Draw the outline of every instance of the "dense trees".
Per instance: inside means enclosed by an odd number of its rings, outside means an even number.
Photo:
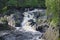
[[[0,0],[0,14],[3,13],[4,13],[8,10],[9,6],[12,7],[18,7],[16,8],[23,7],[21,8],[28,7],[34,7],[45,8],[45,0]]]
[[[27,7],[28,6],[32,7],[35,6],[33,7],[37,6],[38,2],[37,0],[26,0],[25,2]]]
[[[8,0],[0,0],[0,10],[5,7]]]
[[[37,6],[38,8],[38,6],[42,7],[46,5],[43,4],[45,4],[45,0],[41,1],[43,0],[9,0],[8,3],[9,5],[14,6],[26,7],[30,7],[29,6],[33,7]]]

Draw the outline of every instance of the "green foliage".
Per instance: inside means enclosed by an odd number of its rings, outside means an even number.
[[[45,0],[38,0],[38,6],[41,7],[45,7]]]
[[[7,2],[8,6],[12,6],[10,5],[14,6],[17,6],[17,0],[10,0]]]
[[[8,0],[0,0],[0,10],[4,7],[5,7]]]
[[[39,7],[37,6],[43,7],[44,6],[45,8],[45,0],[41,1],[43,0],[9,0],[7,4],[10,6],[14,6],[21,7]]]
[[[27,0],[25,2],[27,7],[28,6],[33,7],[37,6],[38,2],[37,0]]]
[[[6,11],[5,9],[6,9],[7,4],[8,0],[0,0],[0,13]]]
[[[7,10],[8,6],[21,7],[41,7],[39,8],[45,7],[45,0],[41,1],[43,0],[0,0],[0,15],[1,13],[5,14],[6,11],[7,13],[8,8]]]
[[[0,19],[1,22],[6,22],[8,20],[6,18],[2,17]]]
[[[60,38],[58,39],[59,40],[60,40]]]
[[[58,0],[46,0],[47,11],[47,15],[52,14],[52,17],[50,22],[52,23],[50,24],[57,25],[59,21],[59,15],[60,11],[59,13],[60,7],[59,9],[60,5],[59,7],[60,3],[60,1]]]
[[[0,13],[5,13],[8,9],[7,8],[8,6],[21,7],[41,7],[39,8],[45,7],[45,0],[0,0]]]
[[[1,13],[5,14],[5,13],[7,10],[7,6],[5,6],[5,7],[1,9]]]

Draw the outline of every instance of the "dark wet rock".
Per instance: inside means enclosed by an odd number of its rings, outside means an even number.
[[[23,12],[22,14],[19,10],[14,9],[16,10],[12,9],[8,11],[7,14],[9,14],[11,15],[7,17],[8,23],[11,22],[11,24],[8,24],[14,27],[21,27],[21,25],[20,25],[23,20],[24,14],[23,16]],[[10,13],[11,13],[12,14],[10,14]]]
[[[0,40],[4,40],[3,37],[0,37]]]
[[[1,39],[6,40],[39,40],[39,36],[41,39],[42,34],[39,32],[30,32],[18,31],[13,32],[15,31],[11,32],[5,35],[1,36],[0,37]]]
[[[5,24],[1,24],[0,22],[0,31],[3,30],[9,30],[8,24],[7,23]]]
[[[49,27],[49,25],[40,25],[42,26],[37,26],[39,27],[35,30],[42,32],[45,32]]]
[[[32,23],[29,24],[32,26],[36,24],[37,23],[33,21],[35,20],[31,19],[27,21]]]

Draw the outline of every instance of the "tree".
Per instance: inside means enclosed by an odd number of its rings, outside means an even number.
[[[6,4],[7,6],[7,1],[9,0],[0,0],[0,15],[1,13],[1,12],[5,12],[7,8]]]
[[[38,0],[38,7],[46,8],[45,7],[45,0]]]
[[[34,7],[38,5],[38,0],[25,0],[25,4],[27,7],[31,6],[29,7]]]

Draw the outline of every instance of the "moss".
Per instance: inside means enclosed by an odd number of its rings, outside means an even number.
[[[7,21],[7,19],[3,17],[2,18],[1,16],[0,21],[5,22]]]

